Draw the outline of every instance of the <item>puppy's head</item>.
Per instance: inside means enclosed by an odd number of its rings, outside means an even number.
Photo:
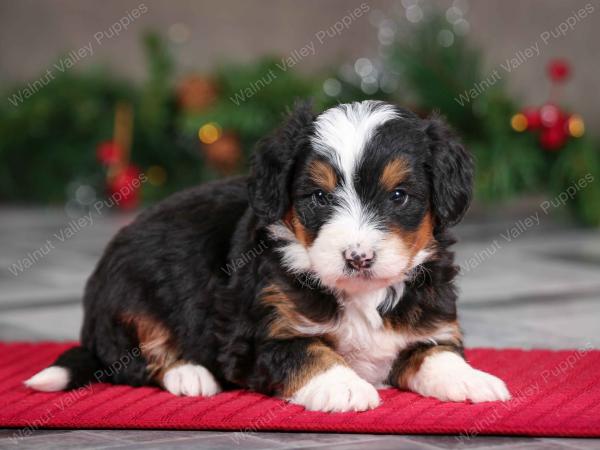
[[[471,201],[473,166],[469,155],[439,118],[423,120],[410,112],[381,102],[367,101],[337,106],[315,117],[307,105],[299,105],[282,128],[259,144],[254,158],[253,171],[249,184],[250,202],[262,225],[268,225],[273,235],[286,243],[280,248],[284,265],[291,271],[310,274],[326,287],[348,293],[357,293],[390,286],[403,280],[410,271],[433,254],[435,246],[435,234],[460,221]]]

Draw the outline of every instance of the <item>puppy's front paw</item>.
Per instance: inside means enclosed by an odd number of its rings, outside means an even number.
[[[303,406],[308,410],[330,412],[363,411],[377,407],[380,402],[377,390],[369,383],[358,376],[354,371],[347,367],[336,365],[326,371],[314,377],[294,394],[290,401]]]
[[[441,352],[426,357],[415,376],[408,383],[410,389],[424,396],[434,397],[444,401],[454,401],[458,402],[469,400],[474,403],[493,401],[505,401],[511,398],[510,394],[504,382],[493,375],[474,369],[460,356],[451,352]]]
[[[175,366],[165,372],[162,382],[165,389],[174,395],[189,396],[211,396],[217,393],[221,390],[219,385],[212,374],[204,367],[200,365],[196,365],[187,363]]]

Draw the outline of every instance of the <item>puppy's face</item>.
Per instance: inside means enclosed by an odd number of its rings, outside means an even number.
[[[463,214],[470,197],[470,160],[461,147],[458,155],[442,147],[448,144],[432,135],[431,124],[406,111],[378,102],[362,102],[332,108],[304,125],[294,140],[293,164],[286,179],[286,202],[281,219],[271,225],[271,231],[288,242],[281,249],[284,264],[292,271],[311,274],[324,286],[351,294],[387,287],[403,280],[409,272],[432,254],[435,246],[434,227],[441,228]],[[437,206],[447,191],[462,198],[446,200],[448,208],[458,209],[445,218]],[[462,164],[468,175],[460,174],[458,182],[454,172]],[[432,177],[443,176],[444,167],[448,179],[434,181]],[[432,153],[444,151],[446,157]]]
[[[374,110],[363,104],[350,115],[349,109],[339,108],[329,110],[317,118],[307,155],[298,165],[293,181],[291,215],[287,221],[299,242],[305,247],[311,270],[324,285],[348,292],[355,292],[389,286],[403,279],[407,272],[425,259],[432,241],[432,222],[429,210],[429,191],[423,156],[427,152],[423,130],[419,130],[413,122],[403,120],[394,108],[387,106]]]

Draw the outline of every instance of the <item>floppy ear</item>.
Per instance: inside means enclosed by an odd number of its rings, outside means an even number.
[[[472,198],[473,178],[474,167],[472,157],[448,126],[440,117],[434,116],[427,121],[426,133],[430,141],[430,156],[428,166],[431,182],[433,212],[436,219],[436,229],[442,230],[458,223],[467,211]]]
[[[249,202],[262,225],[270,224],[282,218],[288,210],[290,203],[290,191],[295,164],[298,155],[306,143],[306,138],[310,131],[314,119],[314,115],[309,102],[295,103],[294,109],[281,127],[258,143],[253,155],[251,174],[248,182]]]

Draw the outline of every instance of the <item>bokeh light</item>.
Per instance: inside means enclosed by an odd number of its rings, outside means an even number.
[[[221,134],[221,129],[219,125],[215,122],[211,122],[203,125],[199,130],[198,135],[201,142],[205,144],[211,144],[215,142],[220,138]]]
[[[527,128],[528,123],[527,119],[525,115],[521,113],[516,113],[518,114],[513,115],[511,119],[511,126],[514,130],[518,132],[522,132],[526,130]]]
[[[584,135],[585,131],[585,125],[583,120],[580,115],[572,115],[568,121],[568,128],[569,134],[573,137],[580,137]]]

